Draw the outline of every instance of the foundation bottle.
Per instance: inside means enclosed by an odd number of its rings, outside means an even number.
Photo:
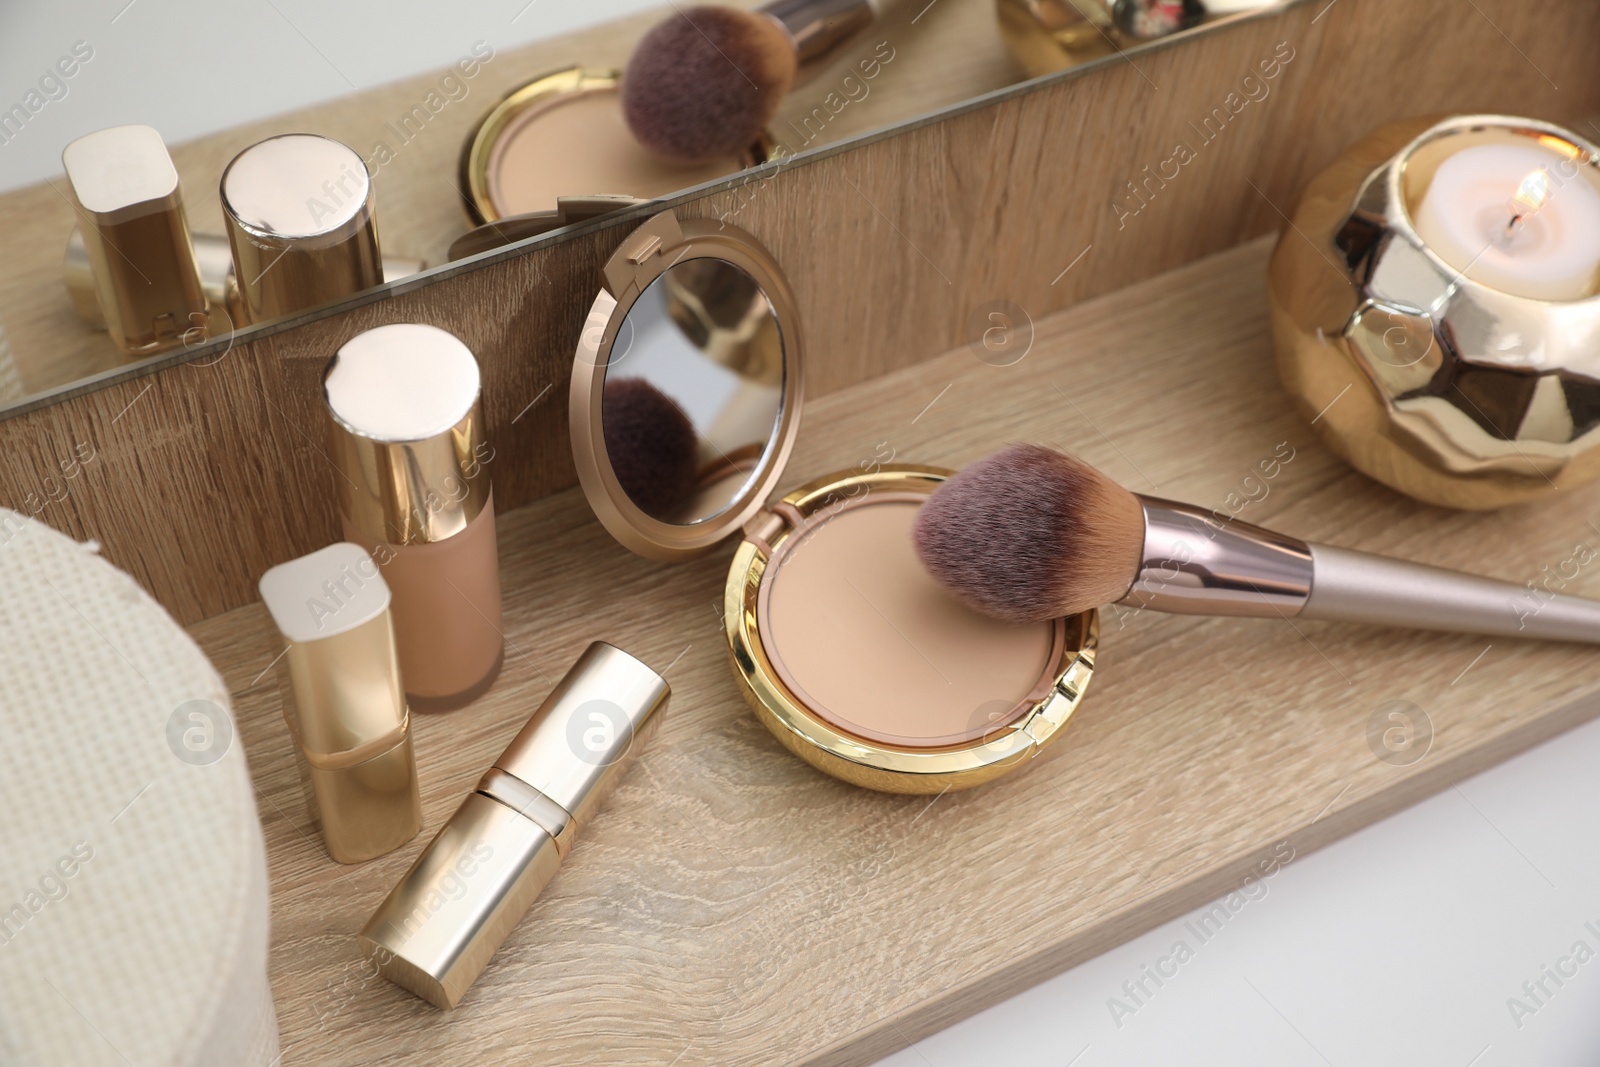
[[[324,395],[330,418],[330,453],[334,462],[344,536],[370,553],[389,588],[402,678],[410,707],[416,711],[441,711],[462,707],[489,689],[503,660],[500,589],[492,491],[488,468],[495,454],[484,439],[479,401],[480,381],[477,361],[461,341],[444,330],[421,324],[394,324],[360,333],[339,349],[324,371]]]

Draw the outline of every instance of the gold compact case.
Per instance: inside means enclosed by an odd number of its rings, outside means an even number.
[[[559,197],[624,196],[650,200],[766,162],[772,143],[765,134],[741,155],[705,164],[684,166],[663,162],[639,145],[624,121],[620,101],[620,72],[573,67],[537,77],[499,100],[475,126],[463,150],[460,167],[471,219],[478,224],[527,213],[556,211]]]
[[[341,142],[316,134],[297,133],[271,137],[239,152],[223,172],[220,189],[244,323],[258,323],[328,303],[383,283],[384,277],[376,225],[374,188],[362,157]]]
[[[1424,502],[1453,508],[1490,509],[1563,492],[1600,477],[1600,146],[1567,130],[1531,119],[1491,114],[1398,122],[1373,132],[1311,181],[1274,252],[1269,269],[1269,294],[1280,377],[1300,413],[1329,448],[1368,476]]]
[[[281,660],[285,721],[295,742],[310,809],[332,858],[341,863],[360,863],[392,851],[415,835],[421,825],[420,801],[408,712],[402,689],[388,589],[374,560],[356,544],[338,543],[267,570],[259,582],[262,603],[288,647]]]
[[[63,163],[81,219],[81,238],[99,318],[120,351],[129,356],[146,356],[202,337],[208,328],[209,310],[192,246],[177,173],[159,132],[146,125],[125,125],[96,131],[71,142],[63,152]]]
[[[1064,732],[1091,679],[1097,640],[1097,612],[1034,624],[1008,624],[978,614],[951,598],[922,568],[911,543],[916,509],[952,471],[895,462],[881,453],[773,499],[798,433],[803,386],[804,343],[795,299],[781,269],[765,248],[743,230],[703,220],[681,222],[665,211],[630,233],[603,269],[603,284],[581,333],[568,405],[574,457],[581,484],[603,526],[625,546],[649,558],[672,561],[704,554],[740,534],[723,593],[723,626],[737,683],[757,716],[789,750],[814,767],[852,784],[889,792],[931,794],[978,785],[1024,765]]]
[[[641,662],[613,645],[596,641],[588,647],[375,912],[359,935],[364,951],[386,978],[441,1008],[454,1008],[540,893],[629,766],[641,743],[655,730],[671,691],[665,680]]]

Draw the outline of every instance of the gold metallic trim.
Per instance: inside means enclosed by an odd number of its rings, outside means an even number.
[[[865,740],[835,728],[811,713],[781,681],[766,650],[758,624],[758,597],[772,551],[795,532],[793,525],[762,515],[753,525],[732,560],[724,594],[724,625],[731,660],[745,698],[760,719],[785,747],[818,770],[857,786],[893,793],[932,794],[978,786],[1024,765],[1063,733],[1091,681],[1098,639],[1098,614],[1094,610],[1059,621],[1064,637],[1050,692],[1030,709],[977,742],[936,749],[908,749]],[[788,494],[773,509],[806,517],[869,493],[929,493],[953,472],[935,467],[894,464],[869,473],[845,473],[820,478]]]
[[[573,455],[581,485],[602,524],[621,544],[646,558],[675,561],[701,554],[735,533],[760,510],[780,479],[799,428],[803,380],[804,346],[797,303],[779,264],[759,242],[745,231],[709,220],[678,221],[670,211],[656,215],[630,234],[603,268],[603,288],[594,301],[577,346],[569,397],[569,418]],[[697,258],[715,258],[734,264],[755,279],[766,295],[783,338],[782,397],[776,432],[753,476],[729,507],[711,519],[687,525],[666,523],[647,514],[630,499],[618,481],[606,453],[601,420],[605,376],[612,346],[630,309],[643,291],[671,266]]]

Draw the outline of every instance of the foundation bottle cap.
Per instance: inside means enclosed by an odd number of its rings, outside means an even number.
[[[271,137],[239,152],[222,174],[220,192],[243,310],[249,322],[258,322],[303,310],[383,283],[383,269],[377,237],[373,183],[359,154],[340,142],[320,135],[299,133]]]
[[[665,680],[631,655],[605,642],[593,642],[552,691],[526,725],[371,917],[359,936],[367,954],[387,978],[441,1008],[458,1004],[506,937],[555,874],[578,829],[597,810],[655,724],[670,692]]]
[[[260,240],[280,242],[295,241],[310,246],[333,246],[371,225],[372,183],[360,156],[340,141],[314,134],[286,134],[266,139],[238,153],[225,170],[221,182],[222,203],[230,222]]]
[[[322,382],[330,420],[330,438],[341,510],[358,532],[373,543],[407,545],[440,541],[461,532],[484,508],[491,488],[487,465],[494,456],[484,440],[479,398],[479,367],[469,348],[447,331],[423,324],[392,324],[363,332],[344,344],[327,364]]]
[[[102,322],[122,352],[143,355],[195,339],[195,330],[206,330],[207,304],[191,242],[176,169],[157,130],[145,125],[126,125],[96,131],[70,143],[63,152],[63,164],[81,215],[84,250]]]
[[[322,827],[330,853],[340,862],[355,862],[386,853],[413,836],[420,827],[420,806],[409,727],[389,609],[390,593],[370,555],[354,544],[339,543],[269,569],[259,582],[263,604],[288,646],[283,658],[286,687],[283,715],[297,746],[312,794],[312,809]]]

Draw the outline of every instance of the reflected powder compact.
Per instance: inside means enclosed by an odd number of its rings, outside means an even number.
[[[789,750],[820,770],[860,786],[900,793],[934,793],[977,785],[1024,765],[1063,732],[1091,679],[1099,625],[1095,611],[1046,622],[1016,625],[980,615],[952,598],[923,570],[910,536],[917,508],[952,471],[908,464],[873,465],[825,476],[771,501],[798,430],[802,375],[802,340],[792,292],[774,260],[748,233],[706,221],[677,221],[669,211],[641,225],[607,264],[575,361],[569,412],[579,479],[604,526],[626,546],[648,557],[671,561],[698,555],[741,533],[723,593],[724,630],[737,683],[757,716]],[[697,498],[695,471],[708,453],[731,451],[760,456],[738,493],[721,509],[673,506],[673,484],[688,502]],[[688,288],[716,285],[718,274],[706,260],[755,279],[756,289],[749,297],[708,299]],[[738,377],[757,368],[771,387],[759,390]],[[714,314],[683,315],[682,305],[715,309]],[[654,286],[674,291],[677,299],[663,302]]]
[[[648,200],[694,186],[766,161],[768,140],[765,136],[745,153],[703,164],[686,166],[662,161],[639,145],[622,117],[618,72],[574,67],[540,76],[505,95],[477,124],[466,142],[461,163],[461,175],[474,222],[481,223],[524,213],[555,211],[558,197],[585,197],[610,194]]]

